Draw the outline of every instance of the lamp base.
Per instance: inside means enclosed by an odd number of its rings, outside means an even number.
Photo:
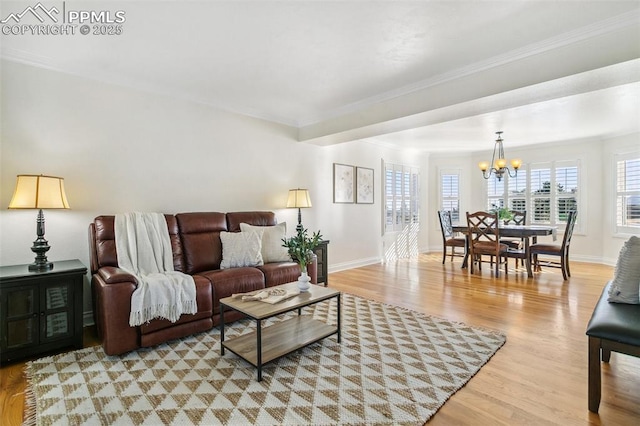
[[[301,208],[298,208],[298,223],[296,227],[296,229],[297,233],[301,233],[304,229],[302,224],[301,221]]]
[[[44,237],[45,231],[45,223],[42,209],[40,208],[37,219],[37,238],[33,243],[31,251],[37,254],[34,263],[29,265],[29,271],[45,271],[53,268],[53,263],[48,261],[45,253],[50,249],[48,242]]]
[[[43,263],[39,263],[35,262],[31,264],[29,264],[28,269],[30,271],[45,271],[53,269],[53,263],[47,261]]]

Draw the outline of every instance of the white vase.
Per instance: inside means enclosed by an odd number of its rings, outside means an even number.
[[[308,272],[302,272],[298,279],[298,287],[301,292],[305,292],[309,290],[310,286],[310,278],[307,273]]]

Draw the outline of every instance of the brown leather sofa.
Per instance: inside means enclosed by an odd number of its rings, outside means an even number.
[[[300,273],[299,266],[293,262],[268,263],[262,266],[220,269],[222,254],[221,231],[240,232],[240,222],[256,226],[276,226],[275,214],[271,212],[235,212],[231,213],[203,212],[165,215],[172,245],[174,269],[193,276],[196,286],[197,314],[182,315],[175,324],[163,319],[155,320],[138,327],[129,326],[131,296],[137,285],[135,277],[118,268],[114,227],[115,216],[97,216],[89,227],[89,240],[94,316],[105,353],[109,355],[117,355],[142,347],[153,346],[169,340],[208,330],[219,323],[219,300],[232,294],[251,291],[298,280]],[[241,315],[227,312],[224,321],[238,319]],[[317,270],[313,267],[309,270],[312,282],[316,282]]]

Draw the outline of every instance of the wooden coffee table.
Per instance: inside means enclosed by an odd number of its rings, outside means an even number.
[[[262,367],[267,363],[334,334],[337,334],[337,343],[341,342],[340,326],[341,294],[338,290],[312,285],[308,292],[303,292],[291,298],[275,304],[258,301],[243,301],[238,298],[227,297],[220,300],[220,312],[221,354],[225,355],[225,348],[257,367],[257,380],[262,381]],[[256,328],[254,332],[241,335],[225,341],[225,328],[224,313],[226,309],[238,311],[244,314],[251,319],[256,321]],[[337,298],[336,325],[331,325],[313,318],[309,315],[301,315],[303,308],[332,298]],[[265,319],[296,310],[299,315],[263,328],[262,323]],[[282,288],[286,290],[297,290],[297,283],[294,282],[271,288]]]

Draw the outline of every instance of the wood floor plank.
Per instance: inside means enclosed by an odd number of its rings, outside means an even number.
[[[494,277],[489,267],[473,275],[460,268],[461,258],[441,264],[441,253],[421,254],[420,258],[358,268],[330,274],[329,287],[352,294],[478,327],[500,330],[507,335],[507,342],[468,384],[451,397],[428,424],[437,425],[640,425],[640,358],[613,353],[610,364],[602,365],[602,399],[599,415],[589,412],[587,408],[587,348],[586,325],[604,286],[613,273],[613,268],[605,265],[571,262],[572,277],[564,282],[560,270],[548,268],[528,279],[524,268],[514,269],[511,262],[508,276]],[[16,363],[0,367],[0,425],[21,425],[23,415],[25,379],[22,371],[24,363]],[[85,329],[85,345],[98,344],[93,329]]]
[[[571,262],[572,277],[564,282],[560,270],[548,268],[528,279],[524,267],[515,270],[511,262],[507,277],[502,273],[496,278],[488,267],[473,275],[460,268],[461,260],[447,261],[442,265],[440,252],[420,256],[417,260],[403,260],[383,265],[374,265],[331,274],[330,286],[346,292],[471,325],[500,330],[507,334],[507,342],[468,384],[451,398],[430,421],[428,425],[535,425],[640,424],[640,358],[613,353],[610,365],[603,365],[602,398],[599,416],[587,410],[587,348],[586,325],[604,286],[613,274],[613,268],[605,265]]]

